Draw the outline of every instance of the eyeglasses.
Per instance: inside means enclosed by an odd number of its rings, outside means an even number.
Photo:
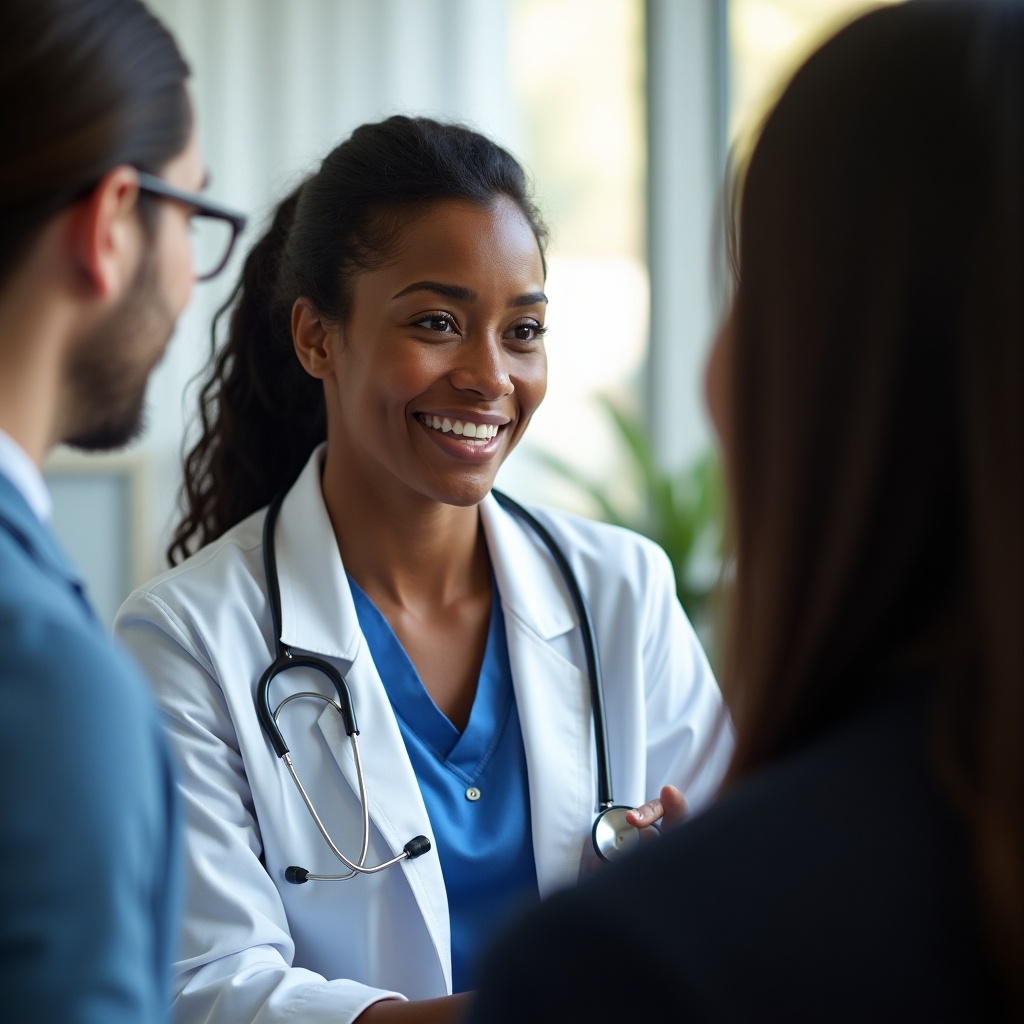
[[[176,188],[157,176],[138,170],[139,191],[180,203],[191,208],[191,225],[193,237],[193,256],[195,263],[197,281],[206,281],[216,276],[225,266],[230,256],[237,238],[246,225],[247,217],[208,200],[198,193]]]

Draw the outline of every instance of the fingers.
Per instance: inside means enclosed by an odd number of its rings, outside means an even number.
[[[626,813],[626,820],[636,828],[645,828],[660,822],[662,828],[672,828],[686,818],[687,805],[684,795],[674,786],[663,786],[658,798],[653,799]]]
[[[653,799],[632,810],[627,811],[625,815],[627,821],[636,828],[642,828],[650,826],[661,819],[664,813],[664,809],[660,799]]]
[[[673,786],[666,786],[661,789],[660,797],[664,812],[664,817],[662,823],[662,828],[672,828],[679,824],[685,819],[688,809],[687,802],[682,792]]]
[[[659,796],[635,808],[627,810],[624,815],[626,822],[639,831],[641,840],[657,838],[660,829],[673,828],[685,819],[688,807],[686,799],[680,790],[673,786],[663,786]],[[585,843],[581,852],[580,871],[580,879],[601,871],[604,862],[597,854],[590,843]]]

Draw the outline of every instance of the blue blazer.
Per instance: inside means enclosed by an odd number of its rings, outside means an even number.
[[[159,720],[143,677],[128,656],[115,647],[92,612],[75,571],[46,527],[40,523],[15,487],[0,474],[0,1016],[5,1020],[97,1024],[157,1022],[167,1020],[169,966],[176,952],[179,892],[179,823],[172,768]]]

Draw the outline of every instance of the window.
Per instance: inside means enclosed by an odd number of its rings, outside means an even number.
[[[518,154],[534,175],[537,194],[552,231],[549,253],[549,396],[536,415],[522,447],[502,472],[500,484],[525,496],[593,512],[557,475],[537,475],[537,450],[548,451],[598,481],[616,475],[616,447],[609,419],[594,399],[598,395],[612,395],[626,402],[640,390],[647,344],[648,282],[645,253],[645,149],[643,4],[633,0],[514,0],[510,7],[507,66],[520,123],[522,147]]]

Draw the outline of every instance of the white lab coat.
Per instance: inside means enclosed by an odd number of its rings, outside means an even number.
[[[175,966],[176,1019],[182,1021],[343,1023],[386,995],[425,999],[451,992],[448,906],[437,852],[349,881],[289,884],[283,873],[293,863],[321,873],[343,871],[319,835],[283,763],[276,757],[257,716],[253,693],[274,649],[263,565],[261,510],[182,564],[131,594],[119,613],[115,628],[150,677],[178,756],[187,820],[187,900],[179,962]],[[563,513],[535,510],[563,546],[591,609],[603,667],[615,802],[636,806],[673,782],[698,806],[715,791],[731,751],[731,734],[711,670],[675,595],[671,566],[661,549],[635,534]],[[480,509],[502,605],[529,778],[532,835],[541,897],[575,881],[595,810],[595,760],[588,683],[575,613],[554,563],[537,536],[488,497]],[[275,535],[285,644],[330,659],[346,677],[354,700],[372,824],[368,864],[396,855],[413,836],[443,834],[444,822],[430,822],[395,717],[361,632],[320,489],[320,451],[312,458],[283,504]],[[288,704],[281,724],[301,778],[332,836],[349,858],[359,853],[360,821],[353,757],[338,714],[321,702],[305,699]],[[298,668],[274,683],[275,701],[295,690],[326,690],[323,676]]]

